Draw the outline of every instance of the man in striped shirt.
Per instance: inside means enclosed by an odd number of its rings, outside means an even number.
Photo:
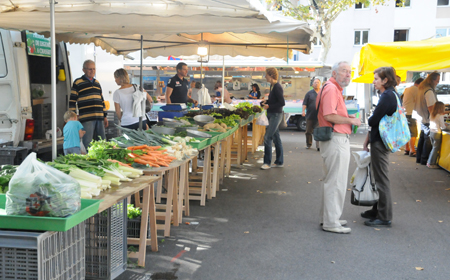
[[[82,140],[85,147],[87,148],[92,140],[98,140],[99,138],[106,139],[105,134],[105,127],[108,127],[107,115],[101,88],[100,83],[94,78],[96,73],[95,62],[91,60],[86,60],[83,64],[83,69],[84,75],[74,81],[71,91],[69,106],[70,110],[76,110],[77,104],[79,113],[78,119],[82,124],[86,132]]]

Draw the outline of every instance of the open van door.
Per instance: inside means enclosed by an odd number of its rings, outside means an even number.
[[[21,113],[20,92],[17,81],[18,80],[14,58],[13,44],[11,38],[10,31],[4,30],[0,30],[0,143],[4,142],[13,141],[16,147],[23,136],[24,130],[24,126]],[[23,73],[24,75],[28,75],[28,73]]]

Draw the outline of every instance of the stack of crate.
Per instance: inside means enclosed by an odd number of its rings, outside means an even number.
[[[109,124],[107,128],[105,128],[105,132],[107,140],[109,140],[112,138],[118,137],[119,135],[119,130],[116,124],[118,125],[119,124],[119,120],[117,114],[113,111],[108,111],[107,116],[108,122]]]
[[[33,138],[36,139],[40,139],[45,138],[45,135],[46,131],[51,129],[51,105],[52,104],[48,103],[47,104],[43,104],[33,105],[32,110],[32,116],[34,120],[35,124],[34,125],[34,131]]]

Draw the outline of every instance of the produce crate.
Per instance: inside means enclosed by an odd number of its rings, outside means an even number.
[[[130,238],[140,238],[140,237],[141,217],[139,217],[132,219],[128,219],[127,226],[127,237]],[[148,239],[151,238],[150,233],[150,221],[148,222],[147,237]]]
[[[0,224],[2,229],[27,230],[38,231],[67,231],[78,224],[81,223],[98,212],[99,205],[102,200],[81,199],[81,210],[78,212],[66,218],[47,217],[12,215],[0,215]],[[6,194],[0,194],[0,209],[5,209],[6,199]]]
[[[127,202],[125,198],[123,201],[115,204],[108,209],[96,215],[85,221],[86,229],[86,279],[114,279],[126,270],[127,262],[127,234],[126,230],[127,224]]]
[[[47,103],[45,104],[41,104],[33,105],[32,108],[32,116],[34,120],[38,120],[51,119],[51,103]]]
[[[185,144],[192,146],[191,147],[198,149],[199,150],[205,149],[204,148],[209,145],[210,145],[209,142],[210,141],[209,138],[196,138],[202,141],[197,143],[191,142]]]
[[[28,153],[28,149],[25,147],[16,147],[8,146],[6,147],[0,148],[0,165],[8,164],[11,165],[19,165],[26,157]]]
[[[81,223],[66,232],[54,232],[50,231],[44,232],[28,232],[5,230],[0,230],[0,279],[4,280],[8,279],[59,280],[72,280],[85,279],[85,224]]]
[[[222,139],[224,139],[220,137],[225,134],[226,134],[226,132],[222,133],[223,132],[219,132],[207,131],[206,133],[210,134],[217,139],[213,142],[216,142]]]

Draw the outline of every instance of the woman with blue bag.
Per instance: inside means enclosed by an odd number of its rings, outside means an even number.
[[[369,151],[368,145],[370,144],[371,164],[376,184],[379,194],[379,201],[374,205],[372,209],[361,213],[362,217],[368,219],[364,224],[368,226],[385,226],[390,227],[392,218],[392,202],[390,190],[390,183],[388,175],[389,169],[389,155],[392,151],[387,148],[381,137],[379,127],[380,123],[385,116],[392,116],[397,110],[399,103],[398,97],[394,87],[397,85],[396,80],[396,74],[394,68],[390,67],[380,67],[374,71],[374,79],[373,83],[376,90],[380,92],[380,96],[379,101],[371,117],[369,118],[368,123],[371,128],[364,143],[363,150]]]

